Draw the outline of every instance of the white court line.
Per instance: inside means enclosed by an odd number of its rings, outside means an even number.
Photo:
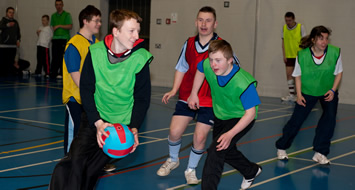
[[[156,142],[164,141],[168,139],[166,138],[160,138],[162,139],[158,139],[141,143],[139,144],[141,145],[148,144]],[[283,117],[291,115],[292,114],[289,114],[285,115],[269,118],[257,120],[256,122],[259,122],[274,119]],[[138,133],[141,134],[145,134],[160,131],[164,130],[168,130],[170,128],[164,128],[162,129],[154,130],[146,132]],[[26,120],[24,121],[28,121],[36,123],[43,123],[45,122],[36,121]],[[193,133],[187,133],[182,135],[185,136],[193,135]],[[37,152],[35,151],[31,152],[28,152],[28,154],[32,154]],[[187,126],[195,125],[195,123],[191,123]],[[62,148],[62,146],[60,147],[55,147],[58,148]],[[16,120],[15,118],[11,118],[9,119],[14,119]],[[22,120],[24,119],[16,119],[18,120]],[[60,124],[52,124],[54,125],[58,125]],[[63,126],[63,125],[59,125],[61,126]],[[1,115],[0,118],[2,117]],[[288,154],[291,155],[293,154]],[[17,168],[20,169],[22,168]],[[233,172],[235,171],[230,171]],[[16,156],[15,154],[14,156]],[[44,164],[46,164],[45,162]]]
[[[54,162],[57,162],[61,159],[55,159],[57,160],[53,160],[41,162],[33,164],[21,166],[13,168],[6,169],[4,170],[0,170],[0,173],[11,171],[21,169],[35,166],[42,165]]]
[[[273,178],[271,178],[267,180],[265,180],[261,182],[253,184],[250,188],[256,187],[269,182],[276,180],[289,175],[300,172],[313,167],[321,164],[317,163],[314,163],[316,164],[313,164],[309,166],[298,169],[284,174],[279,176],[277,176]],[[355,151],[351,151],[353,152],[349,152],[338,156],[330,159],[328,160],[336,160],[336,159],[344,157],[355,153]]]
[[[61,126],[65,126],[61,124],[59,124],[46,122],[38,121],[24,119],[16,118],[1,116],[0,117],[0,118],[13,120],[22,121],[34,123],[38,123],[43,124],[50,125]]]
[[[46,149],[35,151],[29,152],[18,154],[6,156],[0,157],[0,160],[3,159],[16,157],[25,155],[34,154],[36,153],[49,151],[63,148],[63,146],[59,146],[61,147],[57,147]]]
[[[260,182],[253,185],[250,188],[266,183],[270,181],[278,179],[288,175],[284,174],[283,175],[268,179],[266,182]],[[313,147],[309,147],[298,151],[293,152],[288,154],[289,156],[290,157],[313,149]],[[345,137],[332,141],[331,144],[337,143],[343,141],[348,140],[355,137],[355,135],[353,135]],[[294,171],[293,171],[286,174],[290,175],[297,172],[310,168],[320,164],[317,163]],[[165,189],[168,190],[173,190],[189,186],[188,184],[183,184],[169,188]],[[354,151],[347,153],[334,157],[328,160],[333,160],[355,153],[355,151]],[[261,165],[278,159],[275,157],[273,158],[256,163],[260,165]],[[234,169],[222,173],[222,176],[231,173],[236,172],[236,170]]]
[[[258,122],[265,121],[273,119],[275,119],[288,116],[292,114],[285,114],[287,115],[278,116],[264,119],[260,119],[255,122]],[[10,119],[25,121],[37,123],[52,124],[51,123],[49,123],[38,121],[27,120],[23,119],[13,118],[7,118]],[[163,139],[158,139],[146,142],[140,143],[141,145],[146,144],[148,144],[156,142],[163,141],[167,140],[167,138],[161,138]],[[141,134],[145,134],[160,131],[164,130],[168,130],[170,128],[164,128],[162,129],[154,130],[146,132],[138,133]],[[185,136],[193,135],[193,133],[187,133],[182,135]],[[31,164],[33,165],[28,165],[29,167],[33,166],[42,165],[40,164]],[[33,152],[29,152],[26,154],[32,154],[37,152],[35,151]],[[53,161],[48,161],[50,162],[41,162],[44,164],[50,163]],[[187,126],[195,125],[195,121],[194,123],[191,123]],[[55,125],[62,126],[64,125],[57,124],[53,124],[51,125]],[[20,169],[24,167],[18,167],[15,169]],[[0,116],[0,118],[6,118],[8,117],[4,117]],[[62,146],[60,147],[55,147],[58,148],[62,148]],[[0,171],[4,171],[6,170],[2,170]],[[42,107],[45,108],[47,107]],[[291,155],[293,154],[288,154]],[[59,106],[58,104],[57,106]],[[61,104],[60,106],[62,106]],[[313,109],[312,111],[314,111]],[[59,158],[58,160],[60,160]],[[9,169],[8,171],[10,171]]]

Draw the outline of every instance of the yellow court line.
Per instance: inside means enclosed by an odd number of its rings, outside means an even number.
[[[2,154],[6,154],[16,152],[27,150],[37,148],[51,145],[61,143],[65,140],[59,140],[61,141],[57,141],[49,143],[38,145],[30,147],[24,148],[13,150],[8,151],[0,152],[0,156]]]

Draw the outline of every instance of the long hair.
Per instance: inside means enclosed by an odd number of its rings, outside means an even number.
[[[321,36],[321,33],[327,33],[330,37],[331,33],[331,29],[327,28],[324,26],[320,25],[313,28],[310,34],[302,38],[299,47],[303,49],[310,47],[314,45],[312,40],[317,38]]]

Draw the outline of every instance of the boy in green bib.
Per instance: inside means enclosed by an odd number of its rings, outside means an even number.
[[[199,99],[197,95],[205,77],[211,89],[213,112],[215,116],[214,122],[213,141],[208,149],[208,153],[203,171],[202,180],[202,189],[217,189],[223,170],[224,163],[228,163],[242,174],[244,178],[240,188],[245,189],[249,188],[254,180],[261,172],[261,167],[254,163],[249,161],[241,152],[237,150],[236,143],[253,127],[257,114],[258,107],[260,100],[256,88],[256,80],[247,72],[234,63],[233,65],[233,51],[231,45],[224,40],[215,40],[210,43],[208,51],[209,57],[198,64],[193,86],[190,96],[188,100],[188,104],[191,109],[200,109]]]

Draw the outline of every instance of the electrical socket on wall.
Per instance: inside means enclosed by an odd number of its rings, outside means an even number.
[[[162,44],[158,43],[156,44],[155,45],[156,50],[157,49],[161,49],[161,45]]]

